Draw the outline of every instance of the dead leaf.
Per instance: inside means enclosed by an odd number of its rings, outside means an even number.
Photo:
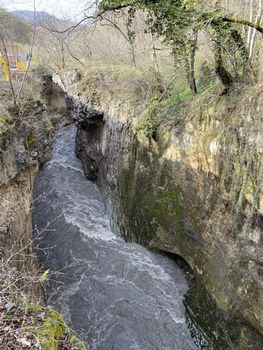
[[[21,338],[17,340],[23,345],[26,346],[31,346],[31,341],[29,341],[25,338]]]
[[[6,303],[5,306],[5,310],[8,312],[12,310],[16,305],[13,303]]]

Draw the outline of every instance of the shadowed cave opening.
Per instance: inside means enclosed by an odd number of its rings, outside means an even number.
[[[187,294],[189,293],[194,294],[197,286],[196,279],[195,275],[191,267],[185,259],[181,256],[175,253],[168,252],[163,250],[158,250],[159,253],[168,257],[176,263],[183,271],[187,282],[189,286],[189,290],[188,290]]]

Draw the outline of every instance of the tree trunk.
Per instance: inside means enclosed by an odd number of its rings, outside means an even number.
[[[237,30],[233,29],[231,31],[231,36],[239,50],[242,58],[243,64],[243,76],[244,78],[248,78],[251,81],[256,79],[255,73],[251,64],[250,58],[249,57],[249,53],[241,35]]]
[[[231,74],[227,71],[223,65],[222,53],[222,49],[220,45],[221,44],[216,43],[214,49],[215,69],[216,74],[222,83],[224,87],[224,93],[227,93],[232,86],[233,84],[233,79]]]
[[[249,52],[249,58],[251,61],[253,54],[254,46],[256,34],[256,30],[254,27],[252,30],[249,46],[248,48]],[[257,13],[256,22],[259,26],[262,16],[262,0],[259,0],[258,15]]]
[[[197,94],[197,87],[195,79],[194,71],[191,68],[190,60],[188,56],[184,61],[184,65],[186,72],[187,81],[192,94],[194,95]]]
[[[131,47],[132,61],[132,63],[135,69],[137,67],[136,60],[135,50],[134,47],[133,43],[130,43]]]
[[[152,59],[154,70],[156,74],[156,78],[158,86],[158,91],[159,89],[162,93],[163,91],[163,82],[159,66],[156,50],[155,41],[153,35],[151,36],[152,40]]]
[[[188,56],[185,61],[185,67],[187,76],[187,80],[190,88],[193,95],[197,94],[197,86],[195,76],[195,57],[197,46],[197,33],[195,33],[194,32],[190,50],[190,51],[188,54]]]
[[[65,50],[64,43],[62,40],[61,45],[61,61],[62,67],[60,68],[64,69],[66,65],[65,62]]]
[[[228,12],[229,8],[229,0],[226,0],[225,3],[225,8],[226,14]]]
[[[239,24],[250,27],[255,29],[262,34],[263,34],[263,28],[260,24],[260,23],[251,22],[251,21],[243,19],[239,19],[234,17],[223,17],[220,19],[224,22],[232,23],[237,24]],[[213,23],[213,20],[210,22]]]
[[[251,47],[250,46],[251,37],[252,29],[251,27],[248,28],[247,39],[247,48]],[[253,0],[250,0],[250,15],[249,19],[251,23],[253,20]]]

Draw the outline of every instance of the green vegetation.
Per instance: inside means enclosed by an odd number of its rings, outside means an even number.
[[[77,337],[73,333],[66,325],[62,316],[52,308],[45,308],[37,304],[27,304],[19,302],[19,301],[11,303],[1,293],[0,298],[0,314],[1,318],[0,325],[6,329],[9,333],[5,335],[1,335],[0,344],[2,350],[6,350],[11,348],[18,349],[22,348],[26,350],[32,349],[53,350],[64,349],[71,350],[87,350],[86,345]]]
[[[41,274],[35,267],[31,255],[26,255],[30,247],[27,246],[17,252],[13,247],[9,257],[4,256],[0,258],[0,328],[5,330],[4,333],[0,331],[0,346],[1,350],[17,349],[32,350],[62,350],[87,350],[86,346],[67,326],[63,318],[58,312],[51,308],[43,307],[40,301],[42,298],[42,286],[47,282],[49,270]],[[18,255],[20,266],[22,257],[31,268],[19,270],[16,266]]]
[[[64,334],[65,330],[65,325],[63,319],[55,310],[49,309],[46,314],[42,324],[42,328],[38,329],[34,327],[30,328],[24,328],[24,331],[31,333],[36,335],[42,346],[43,350],[56,350],[58,347],[58,343],[60,339]]]
[[[35,335],[40,343],[43,350],[57,350],[60,346],[60,342],[64,341],[66,336],[68,345],[69,347],[70,343],[72,348],[80,350],[88,350],[84,343],[75,336],[72,333],[66,325],[61,315],[52,308],[45,309],[40,311],[44,312],[42,324],[40,327],[24,327],[23,330],[24,332]]]
[[[176,225],[176,235],[183,233],[184,227],[184,222],[183,218],[184,212],[181,201],[181,191],[179,186],[169,184],[165,187],[163,191],[157,195],[154,203],[153,216],[159,221],[157,221],[160,226],[167,229],[169,231],[172,225]]]
[[[197,89],[195,67],[196,52],[198,49],[198,34],[205,31],[214,43],[214,47],[215,73],[221,81],[227,93],[234,83],[236,76],[241,77],[246,80],[253,79],[254,74],[249,57],[249,53],[240,31],[236,26],[237,24],[252,28],[262,33],[263,29],[260,25],[224,15],[219,3],[212,7],[207,5],[206,1],[190,1],[172,0],[150,1],[146,0],[142,1],[134,0],[129,1],[113,0],[103,0],[100,5],[102,10],[107,11],[119,11],[124,8],[128,7],[129,24],[131,29],[132,18],[137,10],[146,11],[147,15],[146,25],[149,31],[154,35],[161,37],[171,48],[176,65],[179,65],[185,69],[187,80],[192,93],[196,95]],[[223,50],[235,60],[234,72],[230,72],[225,66],[223,58]]]
[[[11,119],[6,115],[0,115],[0,135],[11,130],[13,123]]]
[[[142,131],[145,136],[148,137],[153,137],[157,130],[159,123],[161,119],[161,115],[159,112],[159,102],[158,98],[152,98],[148,103],[148,100],[145,108],[135,128],[137,132],[138,132]]]

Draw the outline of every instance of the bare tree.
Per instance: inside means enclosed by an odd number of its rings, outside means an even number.
[[[27,76],[30,68],[33,51],[35,43],[36,31],[37,24],[36,21],[36,4],[35,0],[33,0],[34,21],[33,27],[33,31],[31,45],[29,54],[29,58],[26,71],[23,77],[16,96],[16,103],[19,103],[19,101],[22,89],[23,89]]]
[[[256,35],[257,32],[255,28],[251,29],[250,27],[250,36],[248,46],[249,55],[249,59],[252,59],[253,55],[254,48]],[[263,2],[262,0],[258,0],[258,12],[255,21],[255,22],[259,27],[262,18],[263,6]]]
[[[8,71],[8,80],[12,97],[13,106],[18,107],[21,93],[23,89],[30,67],[33,49],[34,48],[36,31],[36,7],[35,0],[33,0],[34,17],[33,32],[31,41],[31,45],[29,55],[29,59],[26,70],[20,83],[15,87],[12,73],[10,68],[11,64],[7,47],[6,41],[8,40],[12,43],[12,38],[10,34],[6,31],[6,24],[3,20],[3,16],[1,17],[2,21],[0,19],[0,38],[1,46],[0,50],[3,57],[6,62]],[[11,17],[7,17],[7,20]]]
[[[249,7],[249,11],[250,17],[249,15],[249,19],[252,23],[253,17],[253,0],[250,0]],[[247,47],[249,48],[251,40],[251,38],[252,28],[250,27],[248,28],[247,37]]]
[[[125,14],[122,11],[122,23],[118,24],[113,14],[110,14],[106,16],[101,17],[102,19],[102,25],[110,26],[117,30],[126,41],[128,44],[130,51],[132,59],[132,63],[135,68],[136,66],[136,58],[134,42],[135,40],[134,34],[130,27]]]

